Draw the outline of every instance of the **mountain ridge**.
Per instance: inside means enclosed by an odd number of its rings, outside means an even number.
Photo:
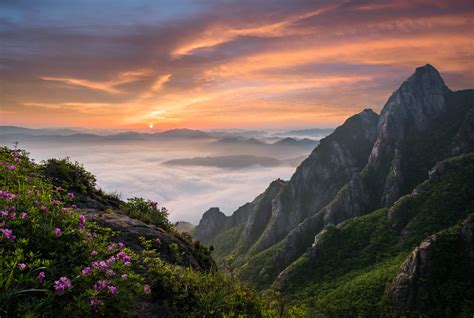
[[[401,196],[409,192],[427,177],[428,170],[439,160],[444,159],[455,152],[462,153],[472,148],[472,116],[465,118],[473,107],[474,90],[454,92],[447,87],[438,71],[428,64],[417,69],[390,97],[379,115],[367,109],[349,119],[321,142],[310,155],[298,168],[286,185],[275,196],[267,210],[254,207],[251,215],[267,215],[266,219],[259,227],[264,229],[252,239],[246,241],[240,229],[234,228],[226,230],[236,243],[231,248],[219,249],[223,233],[219,235],[219,239],[207,239],[206,243],[216,245],[216,259],[222,262],[225,257],[232,256],[238,274],[242,279],[259,288],[268,287],[275,278],[310,247],[316,235],[328,225],[338,224],[346,220],[392,204]],[[200,239],[200,226],[194,228],[194,235]],[[463,146],[455,146],[457,140],[464,140]],[[359,122],[355,129],[350,129],[352,122]]]

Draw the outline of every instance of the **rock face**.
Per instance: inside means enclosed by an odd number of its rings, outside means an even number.
[[[142,250],[140,242],[140,237],[153,241],[154,246],[160,253],[160,258],[168,262],[186,266],[190,266],[197,270],[208,271],[216,269],[214,261],[209,257],[203,257],[197,253],[196,249],[190,244],[156,226],[147,224],[138,220],[130,218],[124,214],[116,213],[106,213],[93,210],[82,210],[81,214],[85,216],[87,220],[94,221],[100,226],[110,228],[118,234],[113,239],[118,242],[122,242],[128,247],[138,252]],[[176,260],[170,247],[173,243],[177,245],[182,256],[179,261]]]
[[[398,310],[405,312],[413,311],[415,309],[423,311],[430,304],[431,290],[428,284],[431,281],[439,281],[439,276],[449,276],[449,267],[443,264],[439,264],[445,253],[457,250],[455,246],[460,246],[458,254],[458,258],[467,259],[474,265],[474,215],[470,215],[463,225],[453,243],[449,245],[439,243],[444,239],[435,234],[429,237],[422,242],[406,259],[401,266],[398,274],[387,288],[386,293],[392,306]],[[446,246],[450,247],[450,251],[445,250]],[[450,267],[457,266],[454,262]],[[456,261],[452,257],[451,261]]]
[[[228,219],[217,235],[207,230],[206,222],[196,228],[195,233],[198,238],[217,247],[215,255],[218,260],[230,255],[234,255],[236,267],[241,269],[241,278],[262,276],[266,279],[258,284],[269,284],[282,271],[306,251],[312,244],[315,236],[328,225],[338,224],[356,216],[362,215],[381,207],[388,207],[403,195],[409,193],[428,176],[429,169],[437,162],[454,154],[459,154],[474,149],[473,126],[474,90],[452,92],[445,84],[437,70],[431,64],[419,68],[390,97],[379,115],[367,109],[349,119],[321,142],[306,160],[301,163],[290,180],[270,195],[265,195],[272,200],[258,205],[263,194],[240,208]],[[239,222],[228,221],[240,214],[244,215]]]
[[[203,216],[198,225],[194,230],[193,235],[197,237],[204,242],[210,238],[215,236],[222,230],[227,218],[226,218],[225,214],[221,212],[219,208],[215,207],[212,207],[203,214]]]

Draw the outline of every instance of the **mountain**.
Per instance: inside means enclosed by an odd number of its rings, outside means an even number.
[[[206,166],[211,167],[226,168],[237,169],[252,166],[272,167],[277,166],[284,164],[284,162],[274,158],[270,157],[266,157],[247,155],[232,155],[228,156],[204,157],[199,157],[184,159],[175,159],[164,162],[163,164],[170,165],[198,166]]]
[[[183,128],[181,129],[174,129],[158,133],[152,134],[156,137],[175,138],[209,138],[212,136],[211,135],[203,131]]]
[[[30,135],[57,135],[66,136],[75,134],[80,133],[79,131],[70,129],[33,129],[14,126],[0,126],[0,135],[11,135],[15,134]]]
[[[310,128],[312,129],[292,130],[277,134],[275,135],[299,136],[308,136],[317,137],[326,136],[333,132],[335,128]]]
[[[306,138],[301,139],[297,139],[289,137],[278,140],[272,144],[278,146],[286,146],[293,147],[291,146],[302,147],[309,147],[314,148],[320,142]]]
[[[259,146],[263,145],[267,145],[266,143],[255,138],[233,137],[226,137],[220,139],[216,141],[217,144],[228,145],[250,145],[255,146],[255,145]]]
[[[381,208],[389,208],[403,196],[410,193],[428,177],[428,172],[438,161],[474,150],[474,90],[452,91],[446,86],[438,71],[431,64],[419,68],[391,95],[379,115],[368,109],[350,118],[327,137],[323,139],[307,159],[302,162],[288,182],[278,182],[279,186],[272,185],[252,202],[245,205],[247,212],[242,215],[242,207],[230,216],[219,216],[220,225],[213,231],[205,231],[205,226],[200,223],[194,230],[195,237],[216,248],[214,256],[220,264],[232,256],[232,265],[241,279],[254,286],[263,289],[277,283],[278,277],[299,266],[302,256],[311,252],[315,237],[332,226],[337,226]],[[246,217],[237,224],[231,221],[236,213]],[[213,224],[212,214],[203,216],[207,224]],[[412,242],[413,249],[423,238]],[[333,262],[327,269],[335,266],[337,271],[338,262]],[[307,271],[303,278],[314,271],[314,267]],[[394,266],[400,266],[402,261],[398,259]],[[261,198],[266,198],[265,204],[261,204]],[[320,285],[327,291],[333,289]],[[428,228],[426,235],[434,230]]]

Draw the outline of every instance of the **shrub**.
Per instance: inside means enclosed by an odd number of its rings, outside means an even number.
[[[121,210],[130,217],[140,220],[146,223],[155,225],[169,231],[173,230],[173,225],[169,222],[168,217],[168,210],[164,207],[158,207],[157,203],[150,200],[146,200],[142,198],[135,197],[127,200],[128,201],[120,206]]]
[[[88,193],[92,193],[96,191],[96,179],[94,175],[84,169],[82,165],[77,162],[71,162],[69,158],[63,159],[49,159],[43,162],[40,168],[40,171],[45,178],[50,178],[54,185],[67,188],[71,191],[84,194]]]

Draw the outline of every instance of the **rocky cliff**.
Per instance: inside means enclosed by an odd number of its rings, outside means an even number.
[[[452,155],[466,152],[473,148],[472,111],[474,104],[474,90],[453,92],[447,87],[437,70],[429,64],[417,69],[390,97],[381,112],[380,116],[369,110],[365,110],[349,119],[321,142],[306,160],[299,166],[290,180],[279,187],[280,191],[274,191],[265,204],[258,204],[262,195],[253,202],[243,206],[232,216],[226,218],[225,226],[221,226],[218,234],[210,234],[206,227],[199,225],[194,232],[196,237],[207,243],[226,247],[215,250],[218,261],[231,255],[241,277],[260,287],[267,286],[289,265],[305,252],[312,244],[315,236],[328,225],[341,223],[356,216],[365,214],[377,208],[389,206],[403,195],[411,192],[416,185],[426,179],[429,170],[436,162]],[[243,208],[246,212],[240,223],[227,221],[242,213]],[[215,220],[203,223],[219,223],[224,217],[216,215]]]

